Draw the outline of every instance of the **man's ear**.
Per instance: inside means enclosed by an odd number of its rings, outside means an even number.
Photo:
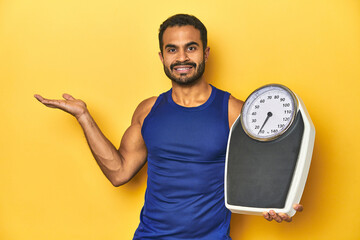
[[[159,57],[162,63],[164,64],[164,61],[162,52],[157,53],[159,54]]]
[[[205,61],[206,63],[209,57],[210,51],[210,47],[206,47],[204,51],[204,55]]]

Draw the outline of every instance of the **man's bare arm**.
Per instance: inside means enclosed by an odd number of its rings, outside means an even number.
[[[70,94],[63,94],[64,100],[56,100],[46,99],[39,95],[35,95],[35,98],[45,105],[52,108],[57,108],[69,113],[77,119],[83,130],[92,153],[102,171],[114,186],[119,186],[124,184],[130,180],[141,168],[146,163],[147,150],[141,134],[141,130],[142,122],[150,111],[157,97],[155,97],[148,99],[142,102],[135,111],[130,127],[126,131],[123,136],[119,149],[116,149],[112,143],[106,138],[99,128],[87,109],[86,105],[82,100],[73,98]]]
[[[229,99],[228,112],[229,124],[229,128],[231,128],[231,127],[236,120],[240,114],[242,107],[242,106],[244,102],[240,100],[237,99],[231,95],[230,95]]]

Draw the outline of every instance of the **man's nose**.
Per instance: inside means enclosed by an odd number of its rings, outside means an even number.
[[[180,50],[178,53],[177,61],[178,60],[180,62],[188,61],[189,59],[187,52],[184,50]]]

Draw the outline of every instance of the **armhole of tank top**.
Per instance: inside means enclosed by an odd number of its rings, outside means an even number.
[[[162,94],[160,94],[157,98],[155,102],[147,116],[145,118],[142,125],[141,130],[141,131],[142,136],[145,128],[146,128],[147,124],[147,120],[152,116],[154,111],[155,111],[163,97],[164,97],[164,93]]]
[[[224,118],[225,120],[226,118],[225,125],[226,123],[226,128],[224,129],[228,129],[226,130],[230,131],[229,122],[229,105],[230,93],[228,92],[224,92],[223,106]]]

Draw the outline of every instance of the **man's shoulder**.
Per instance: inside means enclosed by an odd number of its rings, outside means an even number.
[[[158,97],[157,96],[153,96],[151,97],[146,99],[141,102],[140,103],[138,106],[138,108],[146,109],[150,108],[150,110],[155,103]]]
[[[244,102],[243,101],[238,99],[231,95],[229,97],[229,107],[232,108],[241,109]]]
[[[137,122],[141,124],[141,126],[143,122],[146,117],[150,112],[156,101],[158,97],[157,96],[153,96],[142,101],[137,107],[134,113],[133,117],[132,122]]]
[[[231,95],[230,94],[229,101],[228,109],[229,121],[230,128],[240,114],[241,112],[242,107],[244,102],[236,98]]]

